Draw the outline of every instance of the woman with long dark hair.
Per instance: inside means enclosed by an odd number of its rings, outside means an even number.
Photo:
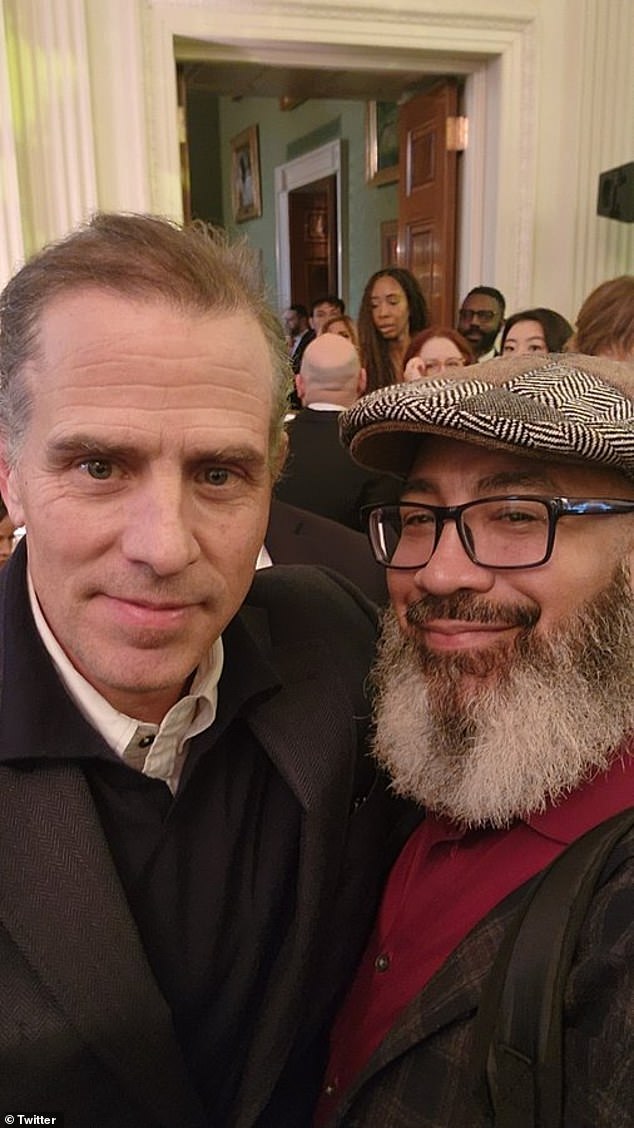
[[[402,379],[403,360],[412,336],[430,325],[426,302],[419,284],[413,274],[404,268],[387,267],[372,275],[365,287],[358,316],[358,327],[362,364],[366,370],[368,391],[386,385],[398,382]]]

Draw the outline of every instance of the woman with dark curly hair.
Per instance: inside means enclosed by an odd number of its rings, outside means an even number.
[[[398,382],[402,379],[403,360],[412,336],[429,326],[429,317],[426,303],[419,284],[413,274],[404,268],[388,267],[373,274],[365,286],[358,317],[358,329],[362,362],[367,374],[367,390]]]
[[[554,310],[546,308],[537,308],[516,313],[506,320],[501,339],[501,355],[529,355],[533,353],[541,354],[562,352],[573,333],[573,328],[565,318]]]

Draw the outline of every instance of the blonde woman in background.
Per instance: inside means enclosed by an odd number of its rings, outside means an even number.
[[[326,321],[321,332],[335,334],[341,336],[351,341],[359,352],[359,338],[354,320],[346,314],[339,314],[333,316]]]
[[[576,332],[570,344],[570,350],[588,355],[606,356],[618,360],[632,360],[634,356],[634,275],[623,275],[600,284],[586,298],[578,312]]]

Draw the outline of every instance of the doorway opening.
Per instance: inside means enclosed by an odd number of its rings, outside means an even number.
[[[321,296],[337,292],[337,240],[336,177],[331,176],[291,190],[288,196],[289,222],[290,284],[294,302],[298,302],[310,309],[313,302]]]
[[[309,306],[315,297],[332,292],[342,295],[346,292],[346,234],[343,228],[343,153],[344,143],[338,139],[275,168],[276,234],[276,251],[279,307],[286,308],[295,301]]]

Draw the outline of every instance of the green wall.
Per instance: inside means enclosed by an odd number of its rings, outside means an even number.
[[[290,111],[280,111],[277,98],[246,98],[236,101],[229,97],[202,96],[198,91],[195,103],[195,132],[189,132],[192,185],[192,202],[196,201],[195,215],[219,221],[212,189],[212,171],[215,166],[221,179],[222,220],[232,230],[230,179],[231,139],[251,125],[257,124],[259,128],[263,216],[240,224],[236,229],[260,250],[267,284],[272,302],[276,304],[274,168],[336,137],[346,142],[348,183],[343,186],[343,230],[348,232],[348,271],[349,293],[344,295],[349,312],[355,317],[367,277],[380,267],[380,222],[397,218],[398,192],[396,183],[374,188],[365,184],[365,103],[357,101],[309,100]],[[207,151],[206,188],[198,191],[192,146],[202,143]],[[208,102],[210,129],[205,129],[204,99]],[[213,153],[215,136],[219,144],[220,162]],[[191,126],[191,103],[188,95],[188,131]],[[211,123],[217,121],[217,135]]]
[[[192,218],[200,218],[220,226],[224,225],[224,216],[222,192],[222,169],[218,99],[200,90],[192,89],[187,92],[187,130],[190,172]]]

